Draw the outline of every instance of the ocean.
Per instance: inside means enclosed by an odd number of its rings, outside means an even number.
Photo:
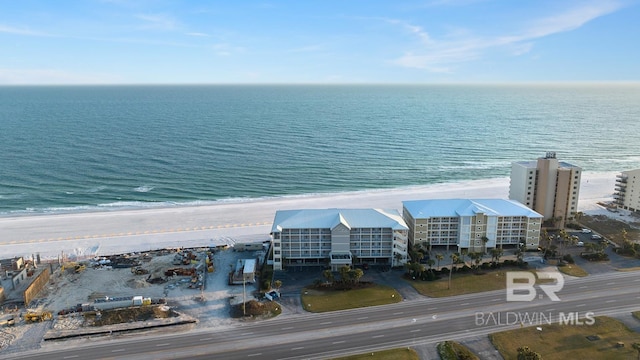
[[[0,86],[0,215],[9,216],[204,204],[413,186],[509,176],[512,161],[533,160],[553,150],[559,159],[582,167],[586,171],[620,171],[640,168],[640,84],[569,84],[561,85],[258,85],[144,86]]]

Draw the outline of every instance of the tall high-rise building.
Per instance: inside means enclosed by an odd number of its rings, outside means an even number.
[[[563,227],[568,219],[572,219],[577,211],[582,168],[577,166],[557,160],[555,152],[547,152],[545,156],[533,161],[522,161],[512,163],[509,194],[509,199],[518,201],[542,215],[545,220],[554,220],[556,226]]]
[[[617,175],[614,196],[614,203],[617,207],[632,211],[640,211],[640,169],[635,169],[637,170],[624,171],[619,175]]]

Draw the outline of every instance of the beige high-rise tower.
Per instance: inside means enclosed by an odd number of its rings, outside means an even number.
[[[518,201],[544,216],[544,220],[556,219],[555,226],[563,227],[568,219],[572,219],[577,211],[582,168],[557,160],[555,152],[547,152],[545,156],[535,161],[524,161],[512,163],[509,194],[509,199]]]

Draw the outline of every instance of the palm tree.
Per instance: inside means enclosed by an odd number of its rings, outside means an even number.
[[[483,253],[479,252],[472,252],[474,253],[470,253],[469,256],[474,262],[475,263],[474,267],[476,270],[478,269],[483,257]]]
[[[482,252],[483,254],[486,253],[486,245],[489,241],[489,238],[486,236],[482,236],[481,239],[483,243],[483,250]]]
[[[356,269],[350,270],[350,277],[354,284],[359,282],[362,277],[364,274],[363,270],[359,268],[354,268]]]
[[[429,270],[431,270],[433,265],[435,264],[435,261],[433,259],[429,259],[427,262],[428,266],[429,266]]]
[[[523,260],[526,249],[526,244],[521,242],[516,251],[516,255],[517,261],[519,264],[522,264],[524,260]]]
[[[419,263],[424,257],[425,256],[424,253],[423,253],[419,251],[414,251],[412,255],[415,262]]]
[[[324,270],[323,272],[323,276],[326,278],[329,283],[333,283],[334,279],[334,275],[332,271],[330,270]]]
[[[439,269],[440,265],[440,261],[444,259],[444,256],[442,254],[438,254],[434,257],[436,257],[437,262],[437,266]]]
[[[351,267],[348,265],[342,265],[344,266],[340,267],[339,272],[341,276],[341,281],[344,283],[346,283],[350,281],[350,275]]]
[[[503,249],[497,248],[495,248],[491,250],[492,260],[494,264],[494,265],[500,262],[500,259],[504,252]]]
[[[400,253],[396,253],[395,252],[394,257],[396,261],[396,265],[398,265],[402,260],[402,255]]]
[[[454,265],[458,263],[459,262],[460,254],[456,253],[452,253],[451,255],[450,253],[451,263],[450,273],[449,276],[448,289],[451,289],[452,269],[453,270]]]
[[[280,280],[275,280],[274,283],[274,285],[278,291],[279,291],[279,290],[282,285],[282,281]]]

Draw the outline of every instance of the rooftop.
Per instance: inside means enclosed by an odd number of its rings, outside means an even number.
[[[338,225],[342,224],[349,228],[390,228],[394,230],[409,230],[405,222],[397,210],[365,209],[303,209],[301,210],[281,210],[276,212],[271,232],[278,232],[284,229],[319,228],[332,229]]]
[[[542,215],[530,209],[524,205],[514,200],[498,199],[433,199],[429,200],[423,200],[403,201],[404,208],[415,218],[446,217],[471,216],[481,213],[491,216],[523,216],[535,218],[542,218]]]

